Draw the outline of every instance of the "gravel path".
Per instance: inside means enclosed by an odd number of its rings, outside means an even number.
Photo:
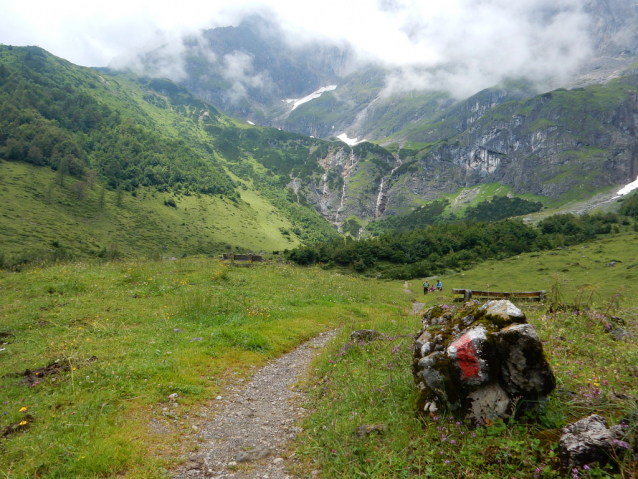
[[[295,350],[273,361],[255,373],[245,387],[231,387],[227,391],[228,396],[217,399],[224,403],[222,412],[201,427],[198,435],[202,440],[201,449],[173,474],[176,479],[217,477],[238,479],[253,478],[284,479],[292,478],[283,470],[293,458],[285,459],[279,456],[285,449],[285,444],[302,430],[295,424],[307,411],[298,405],[306,395],[290,387],[307,375],[310,362],[336,335],[336,331],[321,334]]]
[[[403,284],[403,291],[407,294],[413,294],[413,292],[409,289],[410,285],[406,280]]]

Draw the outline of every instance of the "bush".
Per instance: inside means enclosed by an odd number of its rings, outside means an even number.
[[[623,202],[620,212],[623,215],[636,218],[638,215],[638,193],[634,193],[632,196],[626,199]]]

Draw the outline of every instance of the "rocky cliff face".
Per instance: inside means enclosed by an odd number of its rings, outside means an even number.
[[[335,150],[321,162],[324,172],[321,178],[297,185],[309,202],[331,222],[338,224],[353,216],[365,221],[389,215],[403,214],[426,201],[481,184],[496,182],[510,186],[517,194],[532,193],[554,201],[569,195],[574,198],[585,198],[598,189],[633,181],[638,174],[638,74],[614,81],[604,86],[597,85],[571,91],[559,90],[536,96],[528,100],[509,102],[493,108],[489,103],[467,103],[460,113],[477,113],[477,119],[467,115],[456,121],[468,126],[461,134],[429,145],[420,150],[407,150],[394,155],[380,147],[366,143],[351,148],[344,146]]]
[[[405,213],[426,201],[485,183],[498,182],[511,187],[515,193],[531,193],[553,200],[585,196],[604,187],[631,182],[638,174],[636,76],[631,76],[638,53],[638,6],[624,0],[590,0],[582,7],[590,20],[591,43],[593,53],[572,82],[573,90],[557,90],[539,95],[547,87],[522,80],[509,80],[460,101],[447,93],[430,91],[389,92],[387,79],[393,72],[378,65],[356,64],[354,53],[347,47],[316,40],[293,48],[277,25],[261,17],[249,17],[237,26],[209,30],[198,38],[185,39],[184,67],[187,74],[182,84],[225,111],[255,123],[322,138],[332,138],[345,132],[349,138],[382,140],[388,150],[365,142],[353,148],[337,142],[320,164],[322,173],[299,178],[292,173],[289,184],[299,199],[306,198],[329,222],[339,225],[351,217],[365,220]],[[144,59],[149,68],[161,63],[163,52],[155,51]],[[306,102],[296,101],[329,84],[332,88]]]

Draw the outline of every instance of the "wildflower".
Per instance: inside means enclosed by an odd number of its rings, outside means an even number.
[[[22,426],[27,424],[27,422],[28,421],[24,420],[20,422],[19,425]]]
[[[332,449],[331,452],[332,454],[336,454],[336,450],[334,449]]]
[[[584,470],[590,470],[590,468],[586,463],[583,467]]]
[[[20,412],[26,412],[28,408],[26,407],[21,407],[20,410]]]
[[[455,443],[456,445],[456,441],[452,439],[451,441],[450,439],[450,444],[454,445]]]
[[[445,460],[445,464],[449,464],[451,462],[449,460]]]
[[[621,448],[627,449],[629,448],[629,444],[628,443],[624,441],[614,440],[613,443],[619,447],[623,447]]]

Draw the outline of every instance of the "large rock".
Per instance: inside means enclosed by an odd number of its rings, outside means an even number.
[[[619,458],[628,450],[629,444],[622,440],[624,436],[622,426],[618,425],[608,429],[605,419],[598,415],[594,414],[588,417],[569,425],[562,430],[563,434],[559,442],[561,460],[563,468],[567,471],[589,464],[598,463],[602,465],[607,464],[613,458]]]
[[[458,310],[445,306],[435,306],[427,310],[422,317],[422,328],[416,337],[412,370],[418,390],[417,407],[421,411],[433,413],[441,409],[447,409],[461,416],[477,419],[488,419],[507,418],[512,414],[516,401],[527,400],[537,402],[547,396],[555,387],[555,378],[545,357],[541,343],[533,327],[526,322],[525,314],[509,301],[491,301],[482,306],[477,302],[467,303]]]

